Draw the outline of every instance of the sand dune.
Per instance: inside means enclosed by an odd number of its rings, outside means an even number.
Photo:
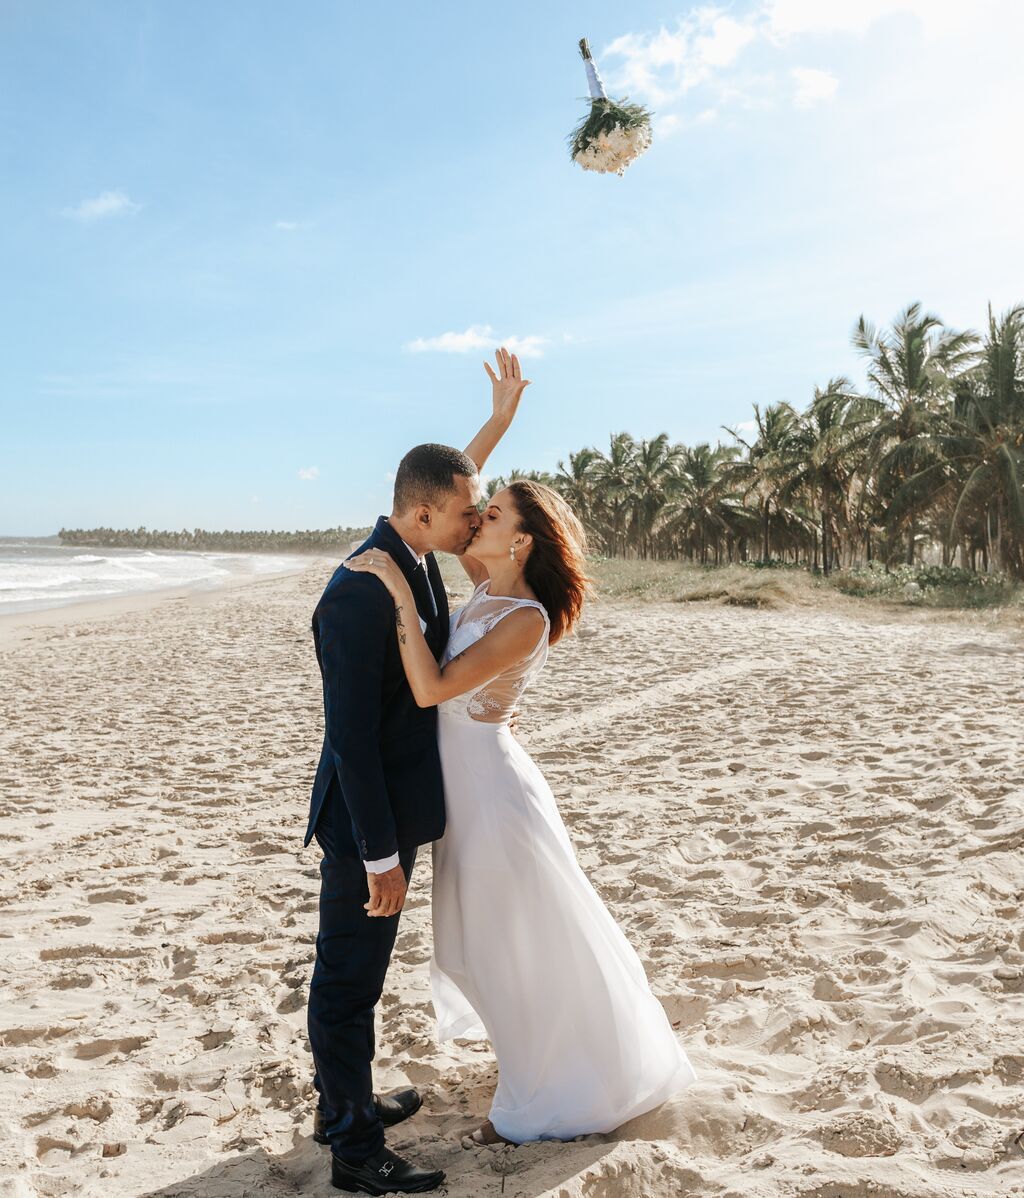
[[[446,1169],[454,1198],[658,1198],[692,1194],[727,1198],[939,1198],[1024,1192],[1024,737],[1024,646],[1018,632],[973,620],[910,618],[838,601],[833,607],[755,610],[706,604],[594,605],[574,639],[554,649],[542,680],[528,695],[518,734],[552,784],[583,866],[634,943],[700,1077],[677,1100],[609,1136],[511,1149],[462,1149],[459,1139],[486,1115],[496,1067],[479,1045],[436,1046],[428,992],[430,853],[421,852],[378,1023],[378,1086],[420,1085],[426,1107],[388,1138],[394,1148]],[[330,568],[326,563],[298,576],[135,610],[51,618],[0,636],[0,824],[6,866],[0,888],[0,1191],[14,1195],[329,1195],[326,1151],[310,1141],[312,1097],[304,1011],[315,937],[318,851],[300,846],[321,727],[321,700],[308,616]]]

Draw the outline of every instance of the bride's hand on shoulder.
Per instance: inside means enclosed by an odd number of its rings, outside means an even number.
[[[413,599],[411,588],[405,576],[387,551],[374,547],[343,561],[345,568],[354,572],[371,573],[382,580],[397,605]]]

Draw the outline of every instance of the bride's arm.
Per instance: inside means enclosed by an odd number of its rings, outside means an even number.
[[[492,414],[466,448],[465,452],[481,472],[491,453],[510,426],[515,416],[522,393],[532,380],[522,378],[521,368],[517,357],[502,347],[495,354],[499,368],[499,376],[495,374],[487,362],[482,363],[492,383]]]
[[[412,592],[404,574],[385,551],[375,548],[345,561],[345,567],[354,571],[373,573],[383,581],[394,599],[396,628],[403,665],[417,706],[427,707],[475,689],[526,657],[536,645],[544,625],[544,616],[534,607],[522,607],[501,618],[491,631],[441,668],[427,644],[420,626]]]
[[[522,394],[532,380],[523,380],[518,358],[502,347],[495,353],[500,375],[496,375],[488,363],[484,361],[484,367],[492,382],[492,414],[464,451],[481,473],[487,460],[512,423]],[[460,555],[459,560],[474,586],[479,585],[488,575],[483,565],[469,554]]]

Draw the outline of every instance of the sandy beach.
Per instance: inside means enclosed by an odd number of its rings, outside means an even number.
[[[389,1136],[391,1147],[447,1172],[451,1198],[937,1198],[1024,1193],[1024,642],[1020,630],[970,616],[893,612],[833,595],[831,601],[761,610],[707,603],[595,603],[525,698],[518,734],[552,785],[582,865],[631,940],[699,1075],[673,1102],[608,1136],[503,1149],[462,1149],[460,1139],[486,1115],[497,1071],[488,1050],[466,1043],[437,1047],[429,998],[430,851],[421,851],[378,1019],[377,1087],[420,1086],[425,1108]],[[321,694],[308,617],[333,565],[320,561],[300,574],[202,594],[25,617],[0,627],[0,804],[5,867],[0,890],[0,1194],[224,1198],[332,1194],[326,1150],[311,1142],[313,1097],[304,1015],[316,925],[319,851],[301,844],[322,729]]]

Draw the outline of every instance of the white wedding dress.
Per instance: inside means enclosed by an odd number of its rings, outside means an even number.
[[[658,1000],[651,993],[641,962],[579,866],[550,789],[540,771],[509,730],[507,719],[522,692],[547,661],[549,622],[545,609],[534,601],[490,595],[487,580],[454,615],[442,665],[482,637],[502,617],[522,605],[536,606],[544,615],[544,633],[528,657],[478,689],[439,704],[438,737],[444,780],[448,827],[434,847],[432,991],[439,1038],[489,1039],[499,1064],[499,1080],[489,1116],[498,1132],[509,1140],[568,1139],[587,1133],[605,1133],[658,1105],[693,1081],[696,1076]]]

